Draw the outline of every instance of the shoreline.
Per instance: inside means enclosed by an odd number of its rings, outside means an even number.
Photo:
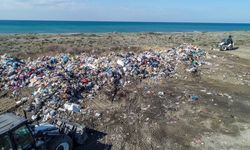
[[[100,34],[173,34],[190,33],[227,33],[244,32],[249,32],[250,34],[250,30],[234,30],[232,31],[185,31],[179,31],[170,32],[172,31],[166,32],[134,32],[75,32],[69,33],[65,32],[51,33],[33,33],[0,33],[0,36],[6,36],[10,35],[14,36],[27,35],[83,35]]]

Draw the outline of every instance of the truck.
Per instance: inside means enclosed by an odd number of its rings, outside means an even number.
[[[72,150],[74,145],[81,145],[85,143],[88,137],[86,132],[86,128],[84,125],[80,125],[75,123],[71,123],[66,120],[59,119],[55,119],[49,123],[48,122],[42,123],[35,122],[29,120],[25,117],[18,116],[13,113],[5,113],[0,115],[0,149],[7,150],[66,150]]]

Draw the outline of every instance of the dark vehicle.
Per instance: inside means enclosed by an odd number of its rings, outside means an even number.
[[[73,124],[67,123],[63,121],[55,120],[52,124],[46,123],[39,124],[35,125],[26,119],[15,115],[11,113],[8,113],[0,115],[0,149],[7,150],[11,149],[12,150],[30,150],[34,149],[35,150],[70,150],[73,148],[73,144],[83,144],[87,139],[87,135],[84,127],[77,124]]]
[[[232,50],[234,47],[234,43],[232,39],[232,36],[229,36],[229,37],[222,40],[218,45],[218,46],[221,51]]]

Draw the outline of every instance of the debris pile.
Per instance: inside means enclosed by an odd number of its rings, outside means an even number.
[[[76,56],[71,56],[68,54],[59,54],[55,56],[46,56],[38,58],[34,60],[29,59],[25,60],[20,60],[7,55],[1,56],[0,63],[0,91],[4,90],[16,92],[19,89],[25,87],[31,87],[35,89],[32,95],[31,103],[27,109],[27,111],[33,112],[35,114],[42,111],[45,116],[53,116],[57,114],[56,110],[66,110],[80,113],[81,109],[80,105],[84,100],[92,98],[93,99],[100,89],[112,87],[123,87],[129,82],[131,78],[139,78],[141,79],[148,78],[167,77],[175,75],[179,63],[183,63],[187,65],[187,71],[196,72],[198,67],[204,63],[205,51],[191,45],[186,44],[173,49],[158,51],[149,51],[137,54],[132,52],[116,54],[112,53],[104,57],[100,57],[83,53]],[[159,95],[164,95],[164,93],[159,93]]]

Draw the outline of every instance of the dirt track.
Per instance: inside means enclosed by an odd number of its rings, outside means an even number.
[[[210,37],[205,46],[208,50],[207,62],[211,62],[211,65],[206,65],[201,68],[200,76],[193,76],[183,71],[173,78],[169,78],[160,80],[154,80],[150,79],[141,81],[135,80],[123,90],[119,91],[114,101],[109,100],[111,95],[110,91],[103,91],[92,101],[88,101],[83,104],[86,113],[81,115],[73,114],[68,118],[77,122],[86,124],[90,128],[90,139],[87,144],[83,147],[87,149],[112,149],[116,150],[125,149],[157,149],[161,150],[168,149],[249,149],[250,139],[250,120],[249,116],[250,112],[250,96],[249,92],[250,88],[250,56],[249,54],[250,48],[247,44],[248,38],[242,39],[238,45],[240,48],[234,51],[222,52],[211,50],[209,45],[214,38],[224,35],[226,33],[220,33],[213,35],[211,32],[204,35],[198,33],[194,39],[200,36],[205,39]],[[155,35],[149,34],[141,37],[142,41],[138,41],[136,50],[143,50],[145,47],[150,48],[154,47],[163,48],[171,46],[171,44],[166,46],[162,43],[164,35]],[[137,36],[130,37],[114,35],[121,38],[113,39],[114,44],[124,38],[127,43],[119,44],[117,46],[130,45]],[[109,46],[105,41],[101,43],[102,36],[99,38],[94,36],[89,38],[93,41],[97,40],[97,44]],[[186,41],[193,34],[188,34],[184,39],[182,35],[176,36],[176,39],[183,39],[176,43]],[[190,102],[189,95],[197,95],[200,99],[195,102]],[[145,45],[141,42],[149,39],[155,39]],[[1,103],[11,102],[11,100],[1,98]],[[22,45],[22,37],[15,47]],[[164,95],[159,96],[158,92],[164,92]],[[241,33],[233,33],[237,36],[240,37]],[[244,34],[244,36],[249,38],[249,33]],[[100,116],[95,116],[96,113],[100,113]],[[5,49],[5,46],[0,47]],[[24,44],[24,47],[28,45]],[[137,47],[143,47],[142,49]],[[83,38],[88,39],[88,37]]]

